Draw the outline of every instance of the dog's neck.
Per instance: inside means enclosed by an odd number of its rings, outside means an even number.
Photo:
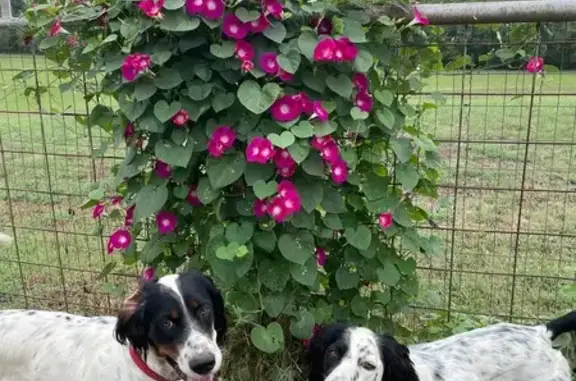
[[[150,349],[147,353],[145,361],[146,365],[153,371],[165,379],[169,381],[179,381],[182,379],[178,374],[165,358],[159,355],[154,349]],[[142,372],[140,368],[138,372]],[[137,366],[135,363],[134,365],[136,368]]]

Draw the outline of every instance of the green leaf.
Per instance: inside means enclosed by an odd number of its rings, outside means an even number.
[[[248,254],[248,250],[245,245],[241,245],[236,242],[232,242],[227,245],[218,247],[215,253],[216,257],[223,260],[232,261],[236,258],[241,258]]]
[[[192,155],[194,146],[191,141],[185,146],[178,146],[170,142],[162,141],[158,141],[155,146],[155,153],[158,159],[172,166],[181,167],[187,167]]]
[[[191,35],[187,35],[179,37],[178,45],[180,50],[184,53],[189,50],[204,45],[207,41],[206,37],[202,35]]]
[[[176,32],[181,32],[190,31],[194,30],[199,27],[200,23],[200,19],[196,17],[190,16],[180,9],[176,11],[170,11],[164,12],[164,16],[161,21],[159,25],[160,29],[167,31]]]
[[[290,273],[293,279],[297,282],[303,285],[308,287],[312,287],[316,281],[317,273],[317,267],[316,258],[313,256],[308,259],[304,265],[302,265],[295,263],[290,263]]]
[[[344,267],[340,267],[336,272],[335,277],[336,283],[339,290],[343,290],[356,289],[359,281],[359,277],[357,273],[351,273],[348,269]]]
[[[39,49],[41,50],[45,50],[53,47],[57,45],[61,40],[62,39],[58,36],[51,36],[43,39],[41,43],[39,45]]]
[[[178,71],[170,68],[163,68],[158,71],[154,80],[155,85],[160,89],[165,90],[169,90],[181,84],[183,80],[182,79]]]
[[[236,17],[242,21],[243,23],[247,23],[258,20],[261,14],[257,11],[250,11],[242,7],[238,7],[235,12]]]
[[[213,201],[219,196],[220,192],[211,187],[210,180],[205,176],[201,177],[198,183],[197,194],[199,199],[204,205],[208,205]]]
[[[317,44],[318,44],[318,39],[316,33],[306,30],[300,34],[298,38],[297,43],[299,49],[302,54],[311,61],[313,60],[313,53]]]
[[[360,295],[361,294],[356,294],[352,299],[350,303],[350,307],[353,314],[357,316],[365,318],[368,316],[369,308],[366,302]]]
[[[377,109],[376,112],[376,116],[381,123],[387,128],[392,130],[394,129],[395,121],[395,117],[391,110],[387,108],[382,108],[384,109]]]
[[[310,152],[309,156],[301,164],[303,171],[312,176],[321,177],[325,177],[325,166],[324,162],[318,153],[313,151],[314,152]]]
[[[353,90],[353,84],[350,78],[344,74],[340,74],[338,77],[328,76],[326,80],[327,87],[337,94],[347,99],[351,97]]]
[[[222,92],[218,92],[212,99],[212,107],[216,113],[218,113],[232,106],[236,99],[235,95],[232,93]]]
[[[247,185],[252,186],[259,180],[263,181],[267,181],[269,179],[275,174],[275,170],[273,166],[269,164],[264,165],[257,163],[248,163],[245,169],[244,174],[246,181]]]
[[[365,179],[362,183],[362,190],[367,200],[373,200],[380,199],[386,192],[388,188],[389,182],[388,178],[376,175],[375,173],[370,172],[365,175]]]
[[[150,264],[163,252],[165,244],[162,240],[152,237],[145,245],[142,250],[141,256],[140,257],[141,261],[145,264]]]
[[[276,246],[277,240],[275,233],[272,231],[260,231],[255,233],[253,239],[254,244],[261,249],[269,253],[273,252]]]
[[[312,125],[307,121],[302,121],[296,125],[291,128],[290,130],[294,135],[295,136],[299,138],[308,138],[313,136],[313,132],[314,130]]]
[[[272,24],[269,27],[263,31],[262,34],[269,39],[279,44],[281,44],[286,37],[287,32],[282,22],[277,22]]]
[[[147,102],[132,102],[128,101],[125,97],[119,97],[119,103],[120,109],[129,121],[134,121],[140,117],[146,110]]]
[[[369,113],[361,110],[357,107],[353,107],[350,111],[350,116],[351,116],[353,120],[364,120],[368,118],[369,117]]]
[[[261,200],[268,198],[270,196],[274,195],[277,191],[278,184],[273,180],[268,183],[262,180],[257,180],[253,185],[253,190],[255,195]]]
[[[183,7],[185,3],[185,0],[165,0],[164,4],[164,8],[168,10],[175,10],[179,9]]]
[[[159,100],[154,106],[154,114],[160,122],[166,122],[172,118],[176,113],[182,109],[182,105],[178,102],[173,102],[169,105],[165,100]]]
[[[376,270],[377,275],[379,280],[388,286],[393,287],[397,285],[400,279],[400,274],[398,270],[394,264],[389,261],[387,261],[384,265]]]
[[[360,224],[357,229],[352,228],[350,227],[345,229],[344,235],[348,243],[356,248],[360,250],[367,250],[370,245],[372,236],[370,230],[367,226]]]
[[[277,84],[273,83],[269,83],[260,88],[257,82],[250,80],[246,80],[238,88],[237,96],[240,102],[250,111],[255,114],[261,114],[270,108],[270,107],[275,101],[281,92],[281,87]]]
[[[246,166],[246,161],[244,155],[240,151],[232,154],[226,155],[220,158],[215,158],[211,157],[206,160],[206,171],[213,189],[220,189],[233,183],[241,177]]]
[[[337,126],[335,123],[329,122],[315,122],[313,126],[314,126],[314,135],[318,137],[322,137],[330,134],[337,130]]]
[[[348,212],[342,195],[338,191],[337,189],[327,184],[325,184],[323,192],[323,199],[321,205],[325,212],[338,214]]]
[[[312,336],[314,327],[316,323],[315,319],[313,314],[308,311],[304,310],[298,312],[295,317],[295,318],[291,320],[289,328],[292,335],[298,339],[310,339]]]
[[[301,55],[296,51],[292,50],[285,54],[281,54],[277,56],[277,61],[280,67],[285,71],[292,74],[295,74],[299,67],[301,62]]]
[[[252,237],[254,233],[254,224],[251,222],[243,222],[240,224],[236,223],[232,223],[227,226],[225,235],[226,239],[230,242],[234,242],[240,245],[243,245],[249,241]]]
[[[396,177],[400,182],[405,190],[409,191],[413,190],[418,183],[420,176],[416,168],[409,164],[400,164],[396,166]]]
[[[308,156],[310,152],[310,147],[309,143],[305,140],[299,140],[295,143],[288,147],[289,152],[296,163],[301,164]]]
[[[165,40],[164,43],[160,43],[154,47],[154,50],[152,56],[151,54],[151,59],[154,64],[162,66],[163,65],[169,60],[172,54],[170,50],[170,46],[169,44],[165,44]]]
[[[101,280],[103,279],[113,271],[117,264],[117,262],[108,262],[101,271],[96,278],[96,280]]]
[[[137,193],[134,214],[134,221],[138,221],[143,218],[149,217],[159,211],[164,205],[168,199],[169,193],[165,185],[156,186],[152,185],[146,185]]]
[[[199,101],[206,99],[211,93],[213,89],[214,85],[213,83],[203,83],[199,81],[197,81],[188,84],[188,95],[192,100]]]
[[[396,138],[394,137],[390,139],[390,145],[397,157],[403,164],[409,161],[412,155],[412,145],[409,139],[405,138]]]
[[[369,71],[372,66],[374,60],[372,55],[367,51],[366,50],[360,49],[356,58],[354,62],[354,67],[357,72],[366,73]]]
[[[141,79],[136,83],[134,93],[134,98],[138,101],[143,101],[148,99],[156,93],[157,89],[153,82],[147,79]]]
[[[384,89],[382,90],[376,90],[374,93],[376,100],[386,107],[390,107],[392,104],[394,100],[394,95],[391,91]],[[392,123],[392,127],[394,125],[393,121]]]
[[[315,246],[314,238],[310,232],[303,230],[301,230],[293,234],[284,233],[278,241],[278,247],[282,255],[289,261],[302,265],[306,263],[309,258],[314,256]]]
[[[295,138],[293,134],[288,131],[284,131],[279,135],[275,133],[269,134],[267,137],[273,145],[283,149],[285,149],[291,146],[295,142]]]
[[[285,289],[291,274],[287,271],[286,272],[287,262],[283,260],[264,259],[258,266],[258,278],[263,285],[272,291],[281,292]]]
[[[316,182],[308,180],[296,179],[295,185],[301,197],[301,201],[303,209],[309,213],[313,211],[319,206],[322,201],[323,197],[323,188],[321,182],[317,181]]]
[[[360,22],[350,19],[344,19],[344,22],[342,34],[350,39],[351,42],[356,43],[362,43],[367,42],[366,36],[364,31]]]
[[[230,41],[224,41],[220,44],[212,44],[210,47],[210,53],[216,57],[219,58],[224,59],[229,58],[234,56],[235,50],[235,46],[234,42]]]
[[[275,318],[279,316],[283,311],[285,307],[286,303],[285,296],[282,294],[271,294],[273,295],[268,295],[264,297],[262,301],[262,305],[269,317]]]
[[[282,327],[276,322],[271,322],[266,328],[262,326],[255,326],[251,331],[250,337],[253,344],[256,348],[263,352],[271,354],[281,349],[284,345],[284,339]]]

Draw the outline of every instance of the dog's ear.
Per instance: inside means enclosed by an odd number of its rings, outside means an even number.
[[[214,328],[217,334],[217,343],[221,345],[224,342],[227,330],[227,324],[225,312],[224,301],[221,293],[211,278],[204,276],[208,281],[208,292],[212,301],[213,308],[214,324]]]
[[[384,364],[384,369],[382,381],[417,381],[419,380],[411,359],[408,347],[405,346],[399,343],[390,335],[379,335],[378,339],[382,363]]]
[[[117,321],[115,329],[115,337],[119,343],[124,345],[129,342],[139,353],[146,352],[148,347],[148,328],[144,320],[144,310],[142,298],[142,293],[139,289],[125,299],[122,306],[117,315]]]
[[[323,329],[319,328],[317,332],[313,335],[308,344],[307,357],[309,365],[309,374],[308,381],[324,381],[324,353],[326,349],[325,342],[323,335]]]

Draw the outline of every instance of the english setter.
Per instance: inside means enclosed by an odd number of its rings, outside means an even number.
[[[222,362],[222,354],[218,344],[222,342],[227,329],[222,296],[211,280],[197,271],[191,271],[183,274],[165,276],[156,281],[144,282],[136,292],[126,300],[117,317],[85,317],[63,313],[31,310],[10,310],[0,311],[0,381],[171,381],[175,380],[208,381],[216,377]]]
[[[429,343],[410,346],[401,345],[391,335],[377,334],[366,328],[334,323],[320,330],[311,340],[309,350],[311,365],[308,381],[571,381],[571,371],[568,362],[560,352],[552,347],[552,340],[562,333],[576,330],[576,310],[545,325],[530,326],[502,323],[474,330]]]

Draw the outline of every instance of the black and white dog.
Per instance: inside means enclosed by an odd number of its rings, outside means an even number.
[[[127,299],[117,317],[85,317],[58,312],[14,310],[0,311],[0,381],[173,381],[177,380],[208,381],[215,379],[222,363],[222,354],[218,344],[222,342],[227,329],[222,296],[210,279],[195,270],[184,274],[164,276],[157,281],[144,282],[139,290]]]
[[[502,323],[456,335],[434,342],[407,347],[398,343],[392,336],[375,333],[369,329],[338,323],[333,323],[320,330],[312,339],[310,343],[309,354],[311,362],[309,381],[568,381],[572,380],[569,363],[560,352],[552,347],[552,342],[560,333],[576,331],[576,310],[545,325],[529,326]]]

